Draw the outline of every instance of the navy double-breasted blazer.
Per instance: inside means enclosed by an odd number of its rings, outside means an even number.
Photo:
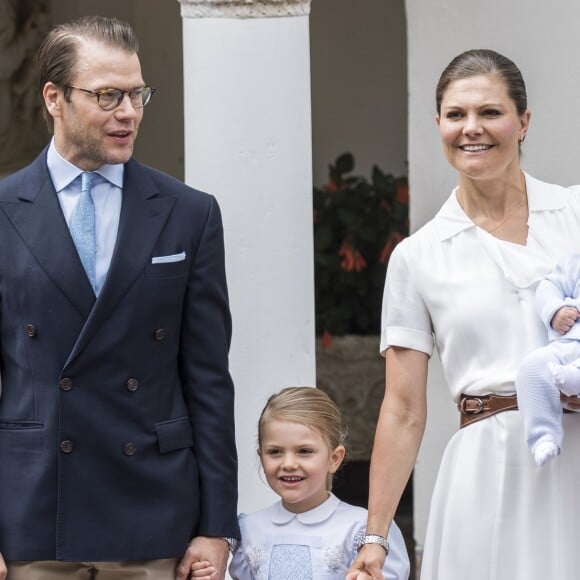
[[[0,552],[9,560],[118,561],[181,557],[189,539],[196,535],[237,537],[237,466],[233,422],[234,393],[227,362],[231,330],[224,266],[223,234],[219,209],[214,198],[131,159],[125,166],[122,208],[117,243],[105,284],[97,300],[81,265],[46,166],[46,149],[31,165],[0,182],[0,366],[2,391],[0,401]],[[168,262],[151,259],[184,254],[186,259]]]

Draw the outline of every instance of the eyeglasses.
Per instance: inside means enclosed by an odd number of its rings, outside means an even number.
[[[129,95],[130,102],[135,109],[143,108],[150,100],[156,89],[148,86],[144,86],[125,91],[119,89],[109,88],[111,89],[92,90],[86,89],[71,85],[65,85],[67,88],[79,90],[95,97],[100,108],[106,111],[110,111],[120,106],[126,94]]]

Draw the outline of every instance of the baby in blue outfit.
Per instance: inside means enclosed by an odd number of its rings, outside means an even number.
[[[534,455],[536,464],[540,466],[560,454],[563,439],[561,394],[574,397],[580,395],[580,324],[576,324],[580,316],[580,254],[572,254],[540,282],[536,291],[536,308],[548,331],[549,344],[533,351],[522,362],[516,381],[518,404],[523,416],[527,444]]]

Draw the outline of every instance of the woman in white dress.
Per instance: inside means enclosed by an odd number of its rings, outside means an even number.
[[[426,419],[426,387],[428,360],[435,346],[440,356],[449,390],[460,411],[463,427],[451,437],[443,457],[432,500],[420,580],[576,580],[580,577],[578,555],[580,528],[578,493],[580,478],[580,416],[569,412],[562,417],[567,444],[559,460],[538,469],[527,449],[513,384],[521,361],[527,353],[546,343],[546,331],[534,308],[534,289],[555,263],[580,246],[580,192],[538,181],[520,170],[520,149],[530,123],[524,80],[513,62],[491,50],[471,50],[456,57],[443,72],[436,90],[437,121],[447,159],[457,171],[459,183],[434,219],[397,247],[390,260],[384,297],[381,348],[386,357],[386,392],[380,413],[371,464],[368,534],[385,534],[417,457]],[[378,546],[363,546],[346,579],[381,579],[380,566],[385,555]]]

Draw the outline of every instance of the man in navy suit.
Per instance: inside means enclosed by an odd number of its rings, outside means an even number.
[[[69,578],[185,580],[196,563],[208,580],[224,579],[229,544],[239,537],[237,522],[237,463],[234,432],[234,391],[227,364],[231,330],[225,274],[222,222],[215,199],[131,158],[144,108],[154,91],[143,81],[134,33],[129,25],[114,19],[87,17],[56,27],[47,36],[39,52],[39,79],[53,140],[31,165],[0,182],[0,543],[0,580],[45,580]]]

